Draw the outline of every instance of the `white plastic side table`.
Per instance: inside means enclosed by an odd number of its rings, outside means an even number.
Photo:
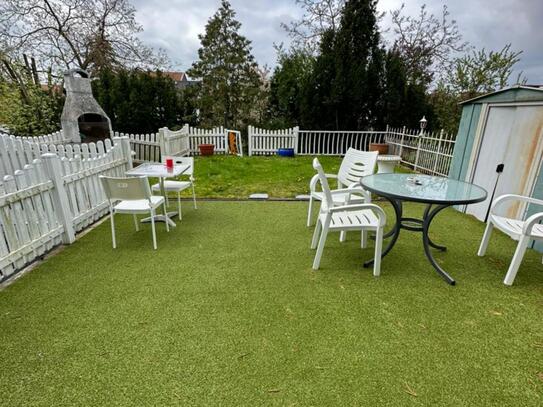
[[[393,173],[395,166],[401,162],[401,157],[397,155],[378,155],[377,160],[378,169],[377,174],[387,173]]]

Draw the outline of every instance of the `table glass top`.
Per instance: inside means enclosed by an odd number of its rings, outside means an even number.
[[[165,164],[155,163],[146,163],[125,172],[128,175],[138,176],[161,177],[165,177],[165,178],[179,175],[183,173],[188,169],[188,165],[175,164],[172,169],[168,169]]]
[[[367,176],[361,179],[361,186],[369,191],[381,196],[409,201],[432,203],[452,204],[471,203],[480,202],[486,199],[487,194],[486,190],[474,184],[442,177],[414,174],[407,174],[391,173],[389,174],[378,174]]]

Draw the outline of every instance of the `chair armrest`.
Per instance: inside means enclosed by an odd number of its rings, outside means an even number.
[[[319,178],[318,174],[316,174],[311,178],[310,183],[310,192],[315,192],[316,190],[316,186],[319,179]],[[325,174],[326,177],[329,178],[337,179],[339,177],[335,174]]]
[[[361,194],[368,203],[371,202],[371,195],[370,193],[359,186],[355,187],[352,187],[333,190],[330,191],[332,195],[337,194],[346,193],[357,194]]]
[[[495,213],[496,208],[501,205],[505,202],[513,200],[514,201],[520,201],[543,206],[543,200],[514,194],[506,194],[501,196],[494,200],[491,207],[491,213]]]
[[[379,220],[379,225],[383,227],[386,223],[386,215],[382,208],[375,204],[369,203],[365,203],[363,204],[344,205],[330,208],[329,207],[328,212],[331,213],[345,211],[353,211],[358,210],[367,209],[371,210],[375,212]]]
[[[525,222],[523,228],[523,234],[526,235],[530,235],[532,231],[533,226],[543,220],[543,212],[541,212],[533,215],[528,218]]]

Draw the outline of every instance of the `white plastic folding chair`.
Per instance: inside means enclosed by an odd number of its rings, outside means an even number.
[[[360,151],[353,148],[349,148],[342,161],[338,174],[330,174],[326,173],[324,177],[337,179],[337,186],[339,189],[357,184],[362,177],[373,174],[377,163],[378,151],[370,152]],[[323,192],[317,190],[318,175],[315,175],[310,182],[310,195],[307,218],[307,227],[311,226],[312,212],[313,201],[323,201]],[[334,205],[345,205],[348,197],[351,203],[371,203],[371,194],[366,197],[355,194],[339,193],[335,192],[332,196],[334,201]]]
[[[339,205],[341,206],[334,205],[334,194],[359,194],[366,197],[369,193],[360,187],[353,187],[331,191],[329,187],[327,178],[317,157],[313,161],[313,166],[317,172],[318,179],[321,184],[323,192],[323,198],[319,214],[313,236],[311,246],[312,249],[317,249],[313,264],[313,269],[317,270],[319,267],[328,232],[331,231],[339,231],[341,232],[350,230],[363,231],[372,231],[376,233],[375,242],[374,276],[380,276],[381,253],[384,227],[386,220],[386,216],[383,210],[379,206],[370,203]]]
[[[152,195],[147,178],[142,176],[140,177],[114,177],[100,176],[103,187],[109,202],[113,248],[116,248],[116,240],[114,218],[115,213],[129,214],[133,215],[136,231],[139,231],[139,226],[136,214],[150,214],[152,228],[153,246],[156,251],[157,247],[155,224],[156,209],[162,205],[166,216],[166,207],[164,197]],[[165,222],[167,231],[169,231],[169,224]]]
[[[190,187],[192,188],[192,192],[194,208],[197,209],[195,193],[193,172],[194,172],[194,157],[170,157],[174,159],[174,163],[183,165],[187,165],[190,167],[182,175],[188,175],[189,177],[188,181],[170,180],[164,180],[164,188],[166,193],[171,192],[177,192],[178,210],[179,218],[182,219],[181,198],[181,192]],[[151,188],[153,192],[161,192],[160,184],[156,183],[158,184],[153,184]]]
[[[543,212],[536,213],[525,220],[521,220],[504,217],[499,215],[499,209],[505,202],[518,201],[543,206],[543,200],[512,194],[507,194],[499,197],[492,203],[487,224],[478,252],[478,256],[484,256],[487,249],[493,228],[495,227],[505,233],[513,239],[518,241],[517,247],[504,280],[504,284],[508,285],[512,285],[513,283],[529,243],[535,240],[543,240],[543,225],[539,224],[543,217]]]

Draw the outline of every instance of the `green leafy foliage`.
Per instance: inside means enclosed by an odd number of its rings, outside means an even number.
[[[159,71],[147,72],[136,70],[129,71],[121,70],[115,73],[109,70],[102,70],[98,79],[92,82],[94,95],[100,104],[111,119],[114,130],[123,132],[136,133],[145,133],[156,132],[158,128],[166,126],[170,128],[175,128],[183,124],[185,119],[191,116],[184,109],[190,109],[191,105],[187,105],[171,79]]]
[[[235,19],[235,13],[228,1],[223,0],[219,9],[207,22],[204,34],[199,36],[201,47],[198,51],[199,60],[195,62],[187,73],[193,78],[202,80],[197,89],[196,104],[200,110],[200,120],[202,125],[209,126],[241,127],[248,122],[255,116],[254,108],[262,95],[261,78],[258,71],[258,67],[251,53],[250,41],[240,34],[241,23]]]
[[[491,92],[506,86],[510,77],[514,66],[520,59],[521,51],[512,51],[510,43],[499,51],[488,51],[484,48],[480,50],[476,50],[458,58],[454,62],[453,68],[449,74],[449,82],[453,92],[465,98],[471,98],[484,93]]]
[[[21,64],[4,60],[3,65],[12,75],[0,75],[0,122],[10,133],[20,136],[37,136],[60,130],[60,120],[64,99],[58,88],[50,84],[43,87],[35,82],[30,72]]]

